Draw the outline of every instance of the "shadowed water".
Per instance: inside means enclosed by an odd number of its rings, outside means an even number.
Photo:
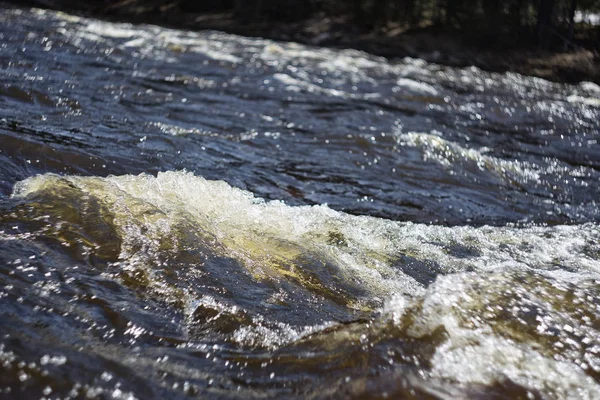
[[[48,11],[1,8],[0,19],[0,392],[10,398],[183,398],[187,397],[276,398],[596,398],[600,396],[600,236],[598,207],[600,167],[600,86],[585,82],[574,87],[514,74],[491,74],[474,68],[454,69],[411,59],[391,61],[350,50],[329,50],[210,32],[196,33],[84,19]]]

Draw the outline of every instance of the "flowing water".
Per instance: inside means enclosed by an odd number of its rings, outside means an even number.
[[[392,61],[349,50],[330,50],[211,32],[189,32],[79,18],[60,13],[1,6],[0,23],[0,397],[15,398],[448,398],[600,398],[600,87],[590,82],[569,86],[511,73],[493,74],[473,68],[455,69],[411,59]]]

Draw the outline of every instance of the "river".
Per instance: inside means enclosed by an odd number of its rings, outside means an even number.
[[[600,86],[589,82],[567,85],[512,73],[488,73],[473,67],[457,69],[413,59],[388,60],[352,50],[334,50],[212,32],[188,32],[147,25],[102,22],[56,12],[0,6],[0,395],[9,398],[392,398],[600,398]]]

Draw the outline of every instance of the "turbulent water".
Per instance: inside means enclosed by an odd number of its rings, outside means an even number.
[[[600,86],[587,82],[572,86],[514,74],[491,74],[474,68],[454,69],[411,59],[391,61],[350,50],[330,50],[211,32],[194,33],[149,26],[109,23],[46,11],[0,6],[0,256],[0,397],[15,398],[443,398],[600,398]]]

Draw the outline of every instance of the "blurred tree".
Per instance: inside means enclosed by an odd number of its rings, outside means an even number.
[[[552,25],[553,14],[554,12],[555,0],[540,0],[538,8],[537,17],[536,32],[538,43],[541,47],[547,48],[549,44],[550,37]]]
[[[575,14],[577,6],[577,1],[575,0],[571,0],[571,5],[569,15],[569,20],[568,39],[569,43],[568,44],[570,48],[572,45],[574,35],[575,19]]]

